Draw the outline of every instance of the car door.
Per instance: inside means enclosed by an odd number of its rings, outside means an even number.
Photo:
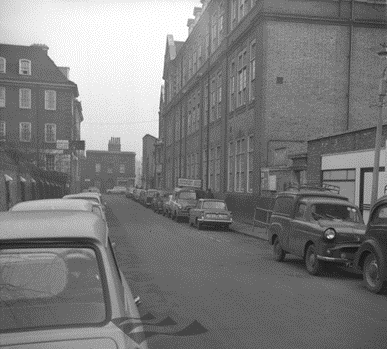
[[[289,239],[290,250],[296,255],[303,256],[303,252],[308,233],[313,228],[307,218],[307,202],[299,202],[296,207],[294,218],[290,223],[290,232],[291,236]]]

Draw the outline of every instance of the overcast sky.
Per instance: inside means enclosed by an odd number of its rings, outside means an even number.
[[[188,35],[187,19],[193,17],[194,6],[201,6],[200,1],[184,0],[173,1],[165,0],[142,1],[138,0],[121,1],[107,0],[0,0],[0,42],[8,44],[29,45],[36,43],[46,44],[49,48],[48,54],[58,66],[70,66],[70,79],[78,85],[83,110],[82,137],[86,142],[86,149],[106,150],[110,136],[121,137],[121,151],[135,151],[137,159],[142,156],[142,137],[147,133],[158,137],[158,118],[160,91],[167,34],[173,34],[175,41],[185,41]]]

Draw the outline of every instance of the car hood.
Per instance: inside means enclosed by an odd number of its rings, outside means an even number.
[[[339,221],[341,222],[330,220],[319,220],[318,223],[323,228],[334,228],[337,234],[336,241],[339,242],[357,242],[363,240],[366,230],[366,225],[364,224],[349,222],[345,222]]]
[[[95,328],[91,327],[83,329],[82,328],[72,329],[68,328],[62,329],[48,330],[2,334],[1,344],[10,349],[16,347],[19,349],[51,349],[55,342],[55,348],[62,349],[105,348],[104,349],[130,348],[134,349],[139,348],[144,349],[148,348],[146,342],[136,343],[131,337],[124,333],[122,329],[111,322],[103,327]],[[142,327],[138,327],[130,333],[140,332]],[[137,338],[133,336],[134,340]]]

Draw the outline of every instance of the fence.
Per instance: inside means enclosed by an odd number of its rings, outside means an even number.
[[[67,174],[54,171],[47,171],[40,169],[32,164],[26,162],[20,154],[7,150],[0,150],[0,211],[6,211],[15,204],[21,201],[52,198],[60,198],[67,194],[69,189],[69,182]]]

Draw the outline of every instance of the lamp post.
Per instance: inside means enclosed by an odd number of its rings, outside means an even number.
[[[371,203],[371,208],[376,201],[378,196],[379,176],[380,153],[382,140],[383,114],[383,109],[384,97],[386,96],[387,86],[387,75],[386,77],[387,66],[383,71],[380,82],[379,91],[379,112],[377,126],[376,130],[375,145],[374,161],[373,176],[372,188]],[[380,44],[384,48],[378,52],[379,57],[383,58],[387,58],[387,44]]]

